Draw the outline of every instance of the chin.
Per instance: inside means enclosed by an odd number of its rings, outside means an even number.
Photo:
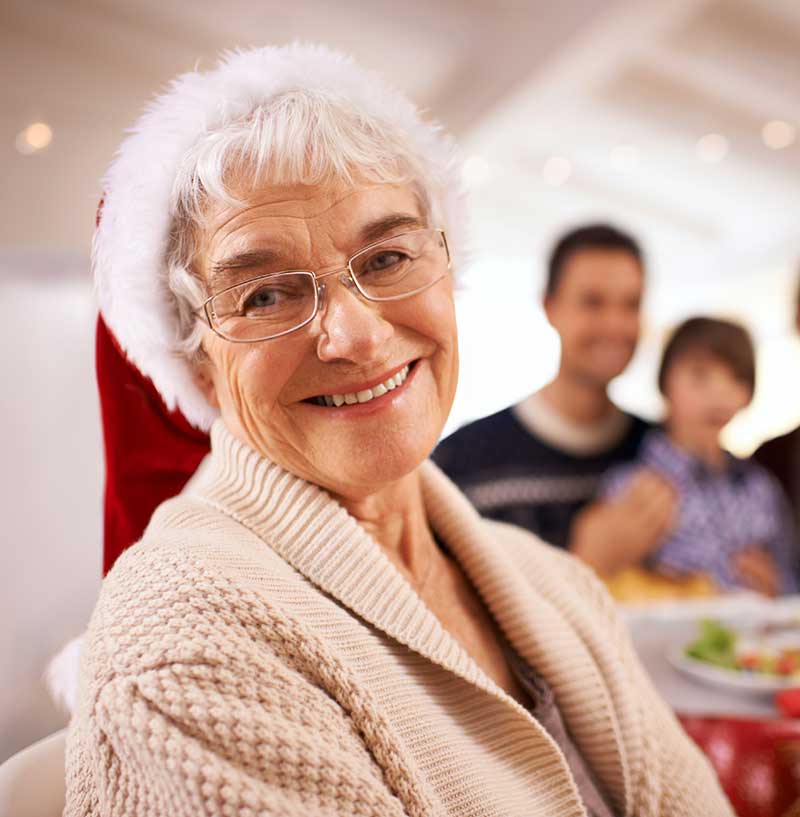
[[[401,434],[393,434],[380,438],[373,437],[358,444],[337,446],[336,452],[331,451],[326,470],[332,479],[324,481],[331,485],[347,486],[349,491],[363,495],[374,493],[383,486],[399,481],[417,469],[427,458],[435,445],[435,440],[428,446],[417,430],[412,440]],[[334,462],[339,464],[331,467]]]
[[[596,385],[605,387],[614,379],[623,373],[627,366],[625,365],[617,365],[613,366],[597,366],[590,369],[585,369],[583,373],[585,380]]]
[[[632,359],[632,355],[616,355],[612,357],[606,356],[593,358],[591,354],[587,354],[585,360],[584,374],[587,379],[599,383],[607,383],[620,375],[626,370]]]
[[[336,482],[329,487],[332,492],[354,499],[362,499],[377,493],[383,488],[399,482],[417,469],[425,458],[415,459],[407,459],[403,462],[363,462],[355,464],[335,475]]]

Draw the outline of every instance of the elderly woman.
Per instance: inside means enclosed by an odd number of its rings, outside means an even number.
[[[182,76],[145,114],[110,169],[94,256],[103,316],[130,359],[195,427],[211,429],[212,452],[186,490],[157,509],[141,541],[122,555],[104,583],[86,640],[79,707],[68,738],[68,815],[381,815],[558,815],[603,817],[731,814],[711,770],[644,677],[607,595],[587,569],[519,529],[483,520],[427,458],[440,435],[456,390],[458,359],[452,283],[462,245],[451,148],[437,127],[424,123],[408,102],[342,57],[320,48],[293,46],[234,54],[209,73]]]

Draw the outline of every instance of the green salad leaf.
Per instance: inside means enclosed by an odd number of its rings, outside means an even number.
[[[731,668],[736,668],[736,657],[735,650],[737,639],[736,632],[712,620],[703,620],[700,624],[700,636],[685,648],[686,655],[720,667]]]

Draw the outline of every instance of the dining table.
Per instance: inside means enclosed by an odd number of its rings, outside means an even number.
[[[735,676],[723,683],[700,672],[686,660],[686,646],[699,637],[703,621],[713,621],[739,632],[752,633],[766,627],[795,634],[800,647],[800,595],[771,599],[752,592],[736,592],[699,598],[663,598],[618,602],[618,609],[627,626],[637,655],[658,691],[677,716],[688,733],[710,759],[738,817],[800,817],[800,720],[792,717],[777,704],[776,692],[748,687],[746,677],[740,687]]]
[[[626,623],[638,656],[662,696],[676,712],[687,714],[776,717],[780,714],[775,705],[774,694],[728,689],[693,677],[676,666],[675,654],[699,635],[699,623],[704,620],[718,621],[738,629],[748,629],[759,623],[796,624],[798,640],[800,645],[800,595],[771,599],[752,592],[738,592],[706,598],[643,601],[619,604],[620,614]]]

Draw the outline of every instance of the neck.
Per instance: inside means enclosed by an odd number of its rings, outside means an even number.
[[[325,489],[372,537],[395,565],[418,590],[424,585],[434,564],[444,558],[428,525],[419,470],[415,469],[398,480],[385,484],[378,490],[368,494],[346,495],[330,488]],[[248,433],[240,423],[234,422],[228,428],[231,435],[268,458],[273,459],[266,451],[266,447],[258,445],[257,437]],[[286,469],[313,484],[319,484],[311,477],[304,475],[300,470]]]
[[[563,365],[556,378],[541,390],[540,394],[545,401],[562,416],[580,425],[590,425],[604,419],[614,407],[607,394],[607,384],[598,384],[565,371]]]
[[[442,556],[427,521],[419,472],[415,470],[399,480],[364,498],[352,499],[337,495],[336,499],[372,536],[395,565],[418,590],[422,589],[436,561]]]
[[[692,429],[679,427],[667,420],[666,427],[669,438],[675,446],[699,459],[709,468],[715,470],[722,470],[725,465],[725,453],[719,444],[718,435]]]

